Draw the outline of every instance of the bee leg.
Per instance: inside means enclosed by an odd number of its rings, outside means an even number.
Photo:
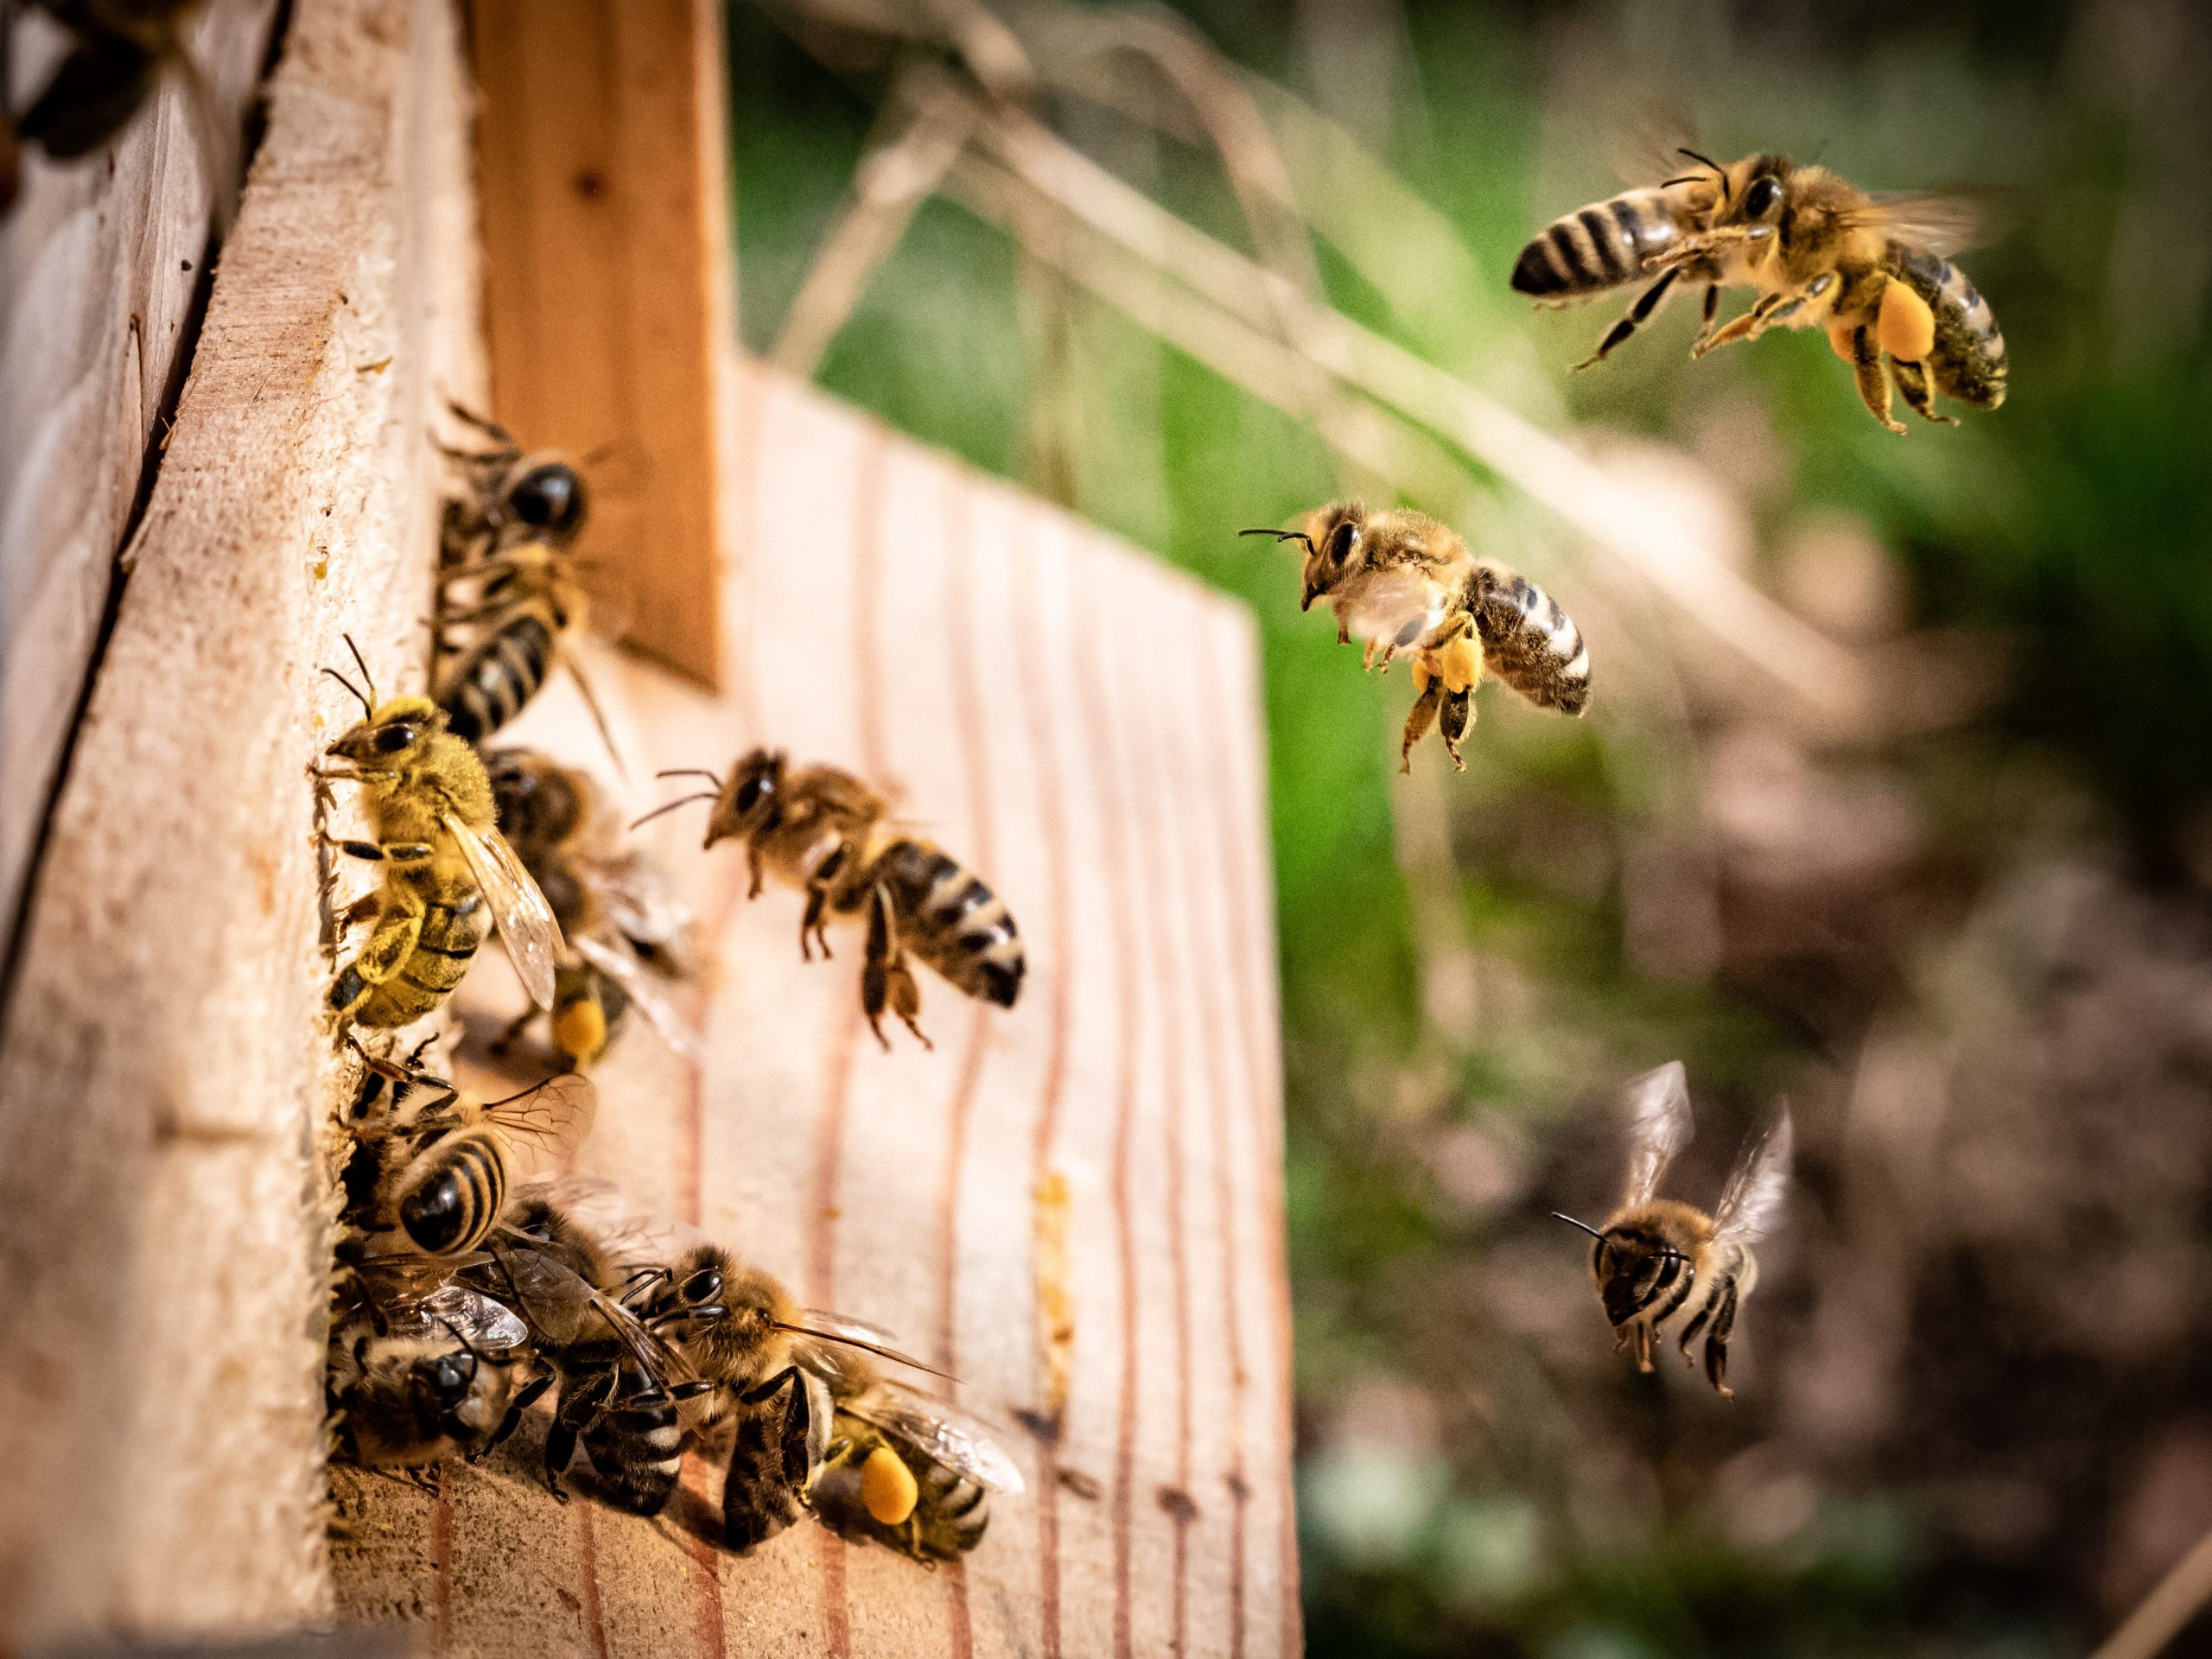
[[[500,1422],[481,1448],[467,1460],[474,1463],[498,1447],[514,1433],[525,1411],[539,1399],[556,1380],[555,1373],[539,1359],[536,1363],[541,1369],[513,1397]]]
[[[1699,358],[1726,344],[1756,338],[1778,314],[1785,315],[1803,302],[1801,297],[1771,293],[1762,297],[1751,309],[1735,318],[1715,333],[1703,337],[1693,346],[1692,357]]]
[[[1457,771],[1465,772],[1465,766],[1460,754],[1460,744],[1473,721],[1474,713],[1471,688],[1445,691],[1441,708],[1440,734]]]
[[[569,1497],[560,1484],[560,1477],[572,1461],[581,1434],[600,1416],[605,1397],[612,1395],[620,1374],[610,1372],[604,1382],[594,1377],[579,1383],[565,1382],[544,1445],[544,1475],[549,1490],[557,1501],[566,1503]]]
[[[1907,428],[1891,415],[1891,397],[1890,382],[1871,328],[1862,325],[1853,331],[1849,338],[1851,358],[1859,393],[1868,410],[1888,430],[1899,435],[1906,434]]]
[[[381,912],[378,927],[357,956],[339,970],[327,999],[334,1008],[346,1012],[359,1003],[375,986],[391,977],[414,950],[425,918],[421,900],[403,891],[396,897],[388,890],[378,897],[388,904]]]
[[[811,961],[810,938],[821,940],[823,957],[830,960],[831,953],[822,925],[828,897],[826,889],[816,885],[810,887],[799,931],[803,960]]]
[[[1420,694],[1406,720],[1402,738],[1402,773],[1410,774],[1410,749],[1426,734],[1434,720],[1444,695],[1443,681],[1430,670],[1425,658],[1416,657],[1413,671],[1416,688]]]
[[[1725,1385],[1727,1340],[1732,1332],[1738,1300],[1737,1285],[1732,1278],[1720,1298],[1704,1349],[1704,1365],[1708,1380],[1718,1394],[1725,1398],[1732,1396],[1732,1391]]]
[[[861,987],[863,1008],[878,1040],[887,1052],[890,1045],[880,1027],[880,1017],[887,1005],[927,1050],[934,1046],[916,1023],[920,1004],[918,985],[906,963],[888,891],[880,885],[872,890],[869,904],[869,919]]]
[[[747,843],[747,856],[749,874],[748,901],[760,897],[764,886],[764,872],[762,855],[757,845]]]
[[[1698,349],[1710,340],[1715,327],[1720,299],[1720,284],[1716,281],[1707,283],[1702,303],[1702,318],[1700,329],[1693,345],[1693,356],[1698,355]]]
[[[1653,315],[1680,274],[1680,268],[1669,268],[1638,296],[1628,312],[1611,327],[1592,354],[1573,366],[1576,371],[1586,369],[1604,359],[1611,352],[1624,342]]]
[[[1634,1327],[1634,1357],[1639,1373],[1649,1374],[1653,1370],[1652,1347],[1653,1330],[1649,1321],[1638,1321]]]
[[[1940,414],[1935,409],[1933,394],[1923,364],[1905,361],[1890,355],[1886,359],[1889,375],[1909,407],[1924,420],[1933,423],[1946,425],[1958,425],[1957,418]]]
[[[380,890],[372,890],[353,901],[337,914],[335,920],[340,931],[345,931],[375,916],[381,908],[382,896]]]

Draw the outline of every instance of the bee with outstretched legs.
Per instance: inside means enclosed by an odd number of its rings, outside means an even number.
[[[485,754],[502,832],[545,894],[563,931],[567,950],[557,968],[550,1022],[554,1046],[563,1063],[573,1068],[591,1065],[605,1052],[632,1006],[678,1054],[696,1053],[696,1041],[659,986],[688,977],[692,966],[692,917],[658,868],[642,850],[613,846],[616,826],[599,808],[597,789],[588,776],[534,750],[501,749]],[[540,1015],[535,1007],[520,1015],[494,1046],[495,1053],[511,1046]]]
[[[327,1385],[340,1455],[362,1466],[398,1468],[417,1474],[455,1455],[473,1462],[501,1442],[553,1379],[529,1349],[527,1327],[512,1312],[494,1300],[461,1285],[442,1282],[426,1294],[372,1288],[384,1274],[367,1269],[349,1277],[334,1318]]]
[[[1786,1107],[1746,1144],[1728,1179],[1718,1208],[1712,1215],[1685,1203],[1655,1198],[1660,1179],[1692,1135],[1691,1110],[1684,1067],[1674,1061],[1629,1085],[1630,1168],[1621,1203],[1602,1230],[1561,1215],[1557,1217],[1592,1234],[1592,1272],[1606,1317],[1616,1332],[1616,1348],[1630,1351],[1640,1370],[1650,1371],[1652,1344],[1668,1319],[1682,1316],[1678,1347],[1687,1360],[1692,1343],[1702,1333],[1704,1371],[1714,1389],[1726,1398],[1727,1347],[1739,1310],[1757,1284],[1758,1267],[1751,1246],[1773,1229],[1787,1192],[1793,1143],[1792,1125]]]
[[[2008,372],[2005,342],[1989,305],[1947,256],[1969,245],[1981,228],[1980,210],[1960,198],[1865,192],[1827,169],[1762,153],[1725,165],[1686,149],[1700,171],[1571,215],[1529,244],[1515,271],[1515,287],[1540,296],[1593,293],[1628,280],[1656,279],[1589,361],[1596,361],[1629,336],[1678,277],[1707,283],[1707,324],[1693,349],[1693,356],[1780,327],[1822,327],[1837,355],[1852,366],[1861,400],[1884,426],[1900,434],[1907,429],[1891,416],[1892,390],[1928,422],[1955,424],[1934,407],[1936,394],[1991,410],[2003,404]],[[1712,299],[1721,285],[1750,287],[1758,293],[1751,310],[1714,330]],[[1641,238],[1626,229],[1647,197],[1667,208],[1665,233]],[[1580,261],[1568,256],[1586,241],[1592,252]]]
[[[1409,769],[1412,747],[1436,724],[1456,767],[1465,770],[1459,746],[1475,717],[1474,690],[1486,671],[1536,705],[1578,717],[1587,709],[1590,690],[1589,654],[1578,628],[1544,590],[1495,561],[1478,559],[1457,533],[1433,518],[1406,509],[1371,512],[1357,501],[1338,501],[1313,511],[1302,531],[1249,530],[1240,533],[1300,543],[1305,549],[1302,610],[1321,601],[1337,614],[1338,643],[1362,642],[1363,667],[1385,671],[1400,652],[1411,652],[1417,696],[1402,734],[1402,769]]]
[[[714,788],[667,803],[639,823],[696,801],[713,802],[704,846],[733,837],[745,841],[751,876],[750,896],[759,896],[767,871],[807,894],[799,929],[803,957],[810,960],[814,944],[830,955],[825,922],[831,915],[861,922],[866,930],[861,997],[871,1028],[887,1049],[880,1018],[887,1009],[929,1046],[917,1022],[921,995],[906,958],[909,950],[966,995],[1010,1008],[1017,1001],[1027,963],[1019,934],[1007,906],[985,882],[937,846],[893,826],[884,798],[849,773],[827,765],[791,768],[784,753],[761,748],[740,759],[726,783],[709,772],[688,770],[661,774],[705,778]]]
[[[362,1053],[366,1079],[347,1125],[355,1142],[341,1178],[346,1202],[342,1217],[359,1245],[353,1253],[364,1259],[399,1248],[435,1258],[463,1256],[482,1246],[502,1217],[520,1142],[551,1157],[581,1142],[595,1115],[596,1096],[588,1080],[574,1075],[551,1077],[504,1099],[480,1104],[464,1097],[453,1085],[419,1069],[417,1056],[398,1065]]]
[[[353,1026],[403,1027],[436,1011],[460,982],[488,929],[493,925],[534,1003],[551,1006],[556,968],[563,949],[559,926],[537,886],[499,831],[488,775],[473,747],[447,729],[444,714],[427,699],[408,696],[378,702],[365,664],[348,638],[365,685],[358,688],[334,670],[323,670],[361,701],[365,718],[327,749],[346,768],[319,771],[318,779],[357,782],[376,838],[334,842],[340,852],[385,868],[381,886],[340,914],[343,925],[373,922],[369,940],[340,969],[328,996],[330,1006]]]

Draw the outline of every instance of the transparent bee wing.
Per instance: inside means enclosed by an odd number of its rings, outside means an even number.
[[[888,1388],[876,1389],[856,1400],[842,1402],[839,1409],[905,1441],[941,1465],[1005,1494],[1019,1494],[1026,1490],[1026,1480],[1010,1456],[991,1439],[984,1426],[957,1408],[939,1402],[904,1399]]]
[[[517,1349],[528,1344],[530,1332],[522,1319],[512,1310],[493,1299],[462,1285],[448,1283],[414,1306],[410,1313],[426,1335],[437,1329],[448,1329],[472,1348],[486,1352]]]
[[[1674,1061],[1642,1076],[1627,1085],[1626,1103],[1629,1119],[1629,1170],[1622,1202],[1624,1208],[1649,1201],[1669,1166],[1692,1138],[1693,1126],[1686,1071],[1681,1061]]]
[[[1922,193],[1869,192],[1878,226],[1893,238],[1945,257],[1996,240],[2003,234],[2015,212],[2002,192],[1985,187],[1962,187],[1942,191]]]
[[[495,830],[480,832],[470,828],[456,814],[447,813],[442,823],[454,836],[485,897],[501,941],[533,1003],[549,1011],[554,1004],[556,965],[564,949],[559,924],[538,886],[505,839]]]
[[[485,1105],[482,1115],[498,1126],[510,1140],[529,1143],[543,1157],[556,1158],[578,1146],[588,1133],[596,1114],[598,1097],[595,1085],[582,1074],[566,1073],[550,1077],[519,1094]]]
[[[698,1058],[701,1052],[697,1035],[664,995],[653,978],[627,944],[580,934],[570,942],[593,966],[619,985],[647,1022],[677,1055],[688,1059]]]
[[[618,860],[594,861],[587,866],[591,887],[603,906],[609,924],[624,938],[665,959],[671,976],[682,976],[690,972],[696,919],[689,906],[677,896],[663,871],[651,861],[634,854]],[[647,964],[658,970],[660,963]]]
[[[626,1275],[639,1269],[665,1266],[702,1240],[696,1233],[678,1222],[652,1217],[632,1207],[626,1197],[613,1183],[599,1178],[569,1175],[532,1182],[515,1192],[517,1202],[538,1199],[554,1205],[588,1236],[616,1272]]]
[[[1683,152],[1700,149],[1695,118],[1681,101],[1656,96],[1641,99],[1619,121],[1611,124],[1605,136],[1605,156],[1622,183],[1633,187],[1650,186],[1700,168]]]
[[[503,1227],[507,1236],[495,1251],[491,1282],[511,1294],[512,1306],[540,1338],[556,1346],[609,1333],[623,1344],[649,1382],[657,1384],[690,1377],[690,1369],[680,1354],[645,1326],[629,1310],[568,1268],[539,1250],[529,1236]],[[572,1308],[587,1311],[604,1332],[578,1331],[579,1319],[570,1316]]]
[[[1794,1147],[1794,1128],[1786,1104],[1746,1145],[1729,1178],[1714,1217],[1717,1236],[1750,1243],[1764,1236],[1777,1224],[1788,1187]]]

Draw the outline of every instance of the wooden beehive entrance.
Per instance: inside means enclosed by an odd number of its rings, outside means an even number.
[[[405,1619],[433,1650],[469,1653],[1275,1653],[1297,1645],[1274,970],[1254,634],[1241,611],[1135,552],[737,358],[728,325],[715,9],[701,0],[476,7],[471,29],[485,99],[472,167],[461,33],[448,0],[295,0],[269,88],[269,118],[175,416],[101,628],[69,647],[86,696],[46,750],[8,754],[22,901],[0,1057],[0,1641]],[[721,766],[755,742],[847,766],[896,791],[900,815],[988,872],[1021,922],[1031,974],[1011,1013],[925,984],[932,1050],[876,1047],[858,1014],[855,953],[802,963],[795,896],[746,900],[741,855],[697,851],[695,817],[655,826],[706,936],[696,1063],[630,1031],[602,1066],[600,1122],[577,1166],[786,1276],[808,1300],[876,1320],[959,1378],[959,1402],[998,1426],[1029,1482],[960,1568],[940,1572],[801,1526],[745,1559],[715,1548],[709,1469],[653,1522],[543,1491],[537,1426],[431,1492],[323,1464],[322,1328],[330,1233],[317,1141],[344,1071],[322,1001],[332,950],[308,766],[348,708],[317,672],[351,632],[392,686],[423,671],[442,466],[430,441],[447,396],[490,406],[531,440],[607,453],[595,556],[630,567],[644,650],[589,656],[642,810],[661,766]],[[605,775],[609,765],[571,687],[557,677],[513,734]],[[4,251],[7,362],[26,353],[30,238],[63,179],[35,177]],[[26,467],[8,451],[0,523],[20,523]],[[486,970],[466,1012],[496,1021],[505,987]],[[156,188],[127,146],[106,190]],[[11,582],[46,545],[9,541]],[[569,118],[552,130],[513,125],[523,106]]]

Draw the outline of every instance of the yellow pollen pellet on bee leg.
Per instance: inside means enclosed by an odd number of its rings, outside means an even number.
[[[603,1008],[596,1001],[585,999],[560,1010],[554,1033],[556,1048],[563,1054],[578,1062],[588,1062],[600,1055],[607,1042],[607,1029]]]
[[[1472,689],[1480,674],[1483,664],[1473,634],[1464,634],[1435,653],[1446,691],[1455,695]]]
[[[1854,339],[1858,325],[1847,321],[1836,321],[1830,324],[1827,329],[1827,337],[1833,351],[1837,357],[1847,364],[1856,365]]]
[[[1884,288],[1877,327],[1877,335],[1884,350],[1900,361],[1916,363],[1925,360],[1932,350],[1935,340],[1935,321],[1931,308],[1921,295],[1904,283],[1891,279]]]
[[[866,1459],[861,1471],[861,1498],[870,1515],[880,1524],[893,1527],[902,1523],[912,1514],[918,1501],[918,1487],[914,1476],[903,1459],[890,1447],[879,1446]]]

